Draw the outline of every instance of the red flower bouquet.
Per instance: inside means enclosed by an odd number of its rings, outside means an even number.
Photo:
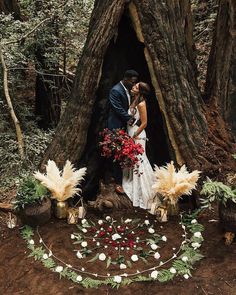
[[[101,148],[101,155],[107,158],[113,158],[113,160],[119,163],[122,168],[134,168],[135,164],[137,164],[139,160],[137,156],[143,154],[144,150],[141,144],[136,144],[132,138],[122,129],[118,129],[110,130],[106,128],[101,132],[102,140],[99,144]]]

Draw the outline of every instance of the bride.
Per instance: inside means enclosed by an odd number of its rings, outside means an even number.
[[[147,125],[147,118],[146,97],[149,93],[150,89],[149,85],[143,82],[139,82],[132,87],[131,94],[133,99],[131,104],[129,108],[129,112],[135,119],[135,123],[131,126],[127,126],[128,133],[135,141],[135,143],[139,143],[143,146],[144,152],[139,158],[139,162],[137,166],[133,169],[124,169],[123,173],[123,177],[122,184],[124,191],[131,200],[133,202],[133,206],[138,207],[149,210],[151,206],[155,193],[152,189],[152,187],[154,180],[154,173],[149,161],[146,155],[145,149],[146,143],[146,135],[145,128]]]

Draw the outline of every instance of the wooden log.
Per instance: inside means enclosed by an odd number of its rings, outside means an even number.
[[[14,209],[12,204],[8,203],[0,203],[0,210],[7,211],[13,211]]]

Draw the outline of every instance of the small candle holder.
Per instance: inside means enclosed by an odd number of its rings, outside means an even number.
[[[79,219],[79,208],[69,208],[68,210],[67,219],[67,223],[70,224],[77,224]]]

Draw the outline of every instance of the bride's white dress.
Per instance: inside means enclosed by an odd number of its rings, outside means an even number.
[[[144,152],[143,154],[139,156],[139,160],[138,167],[135,167],[135,169],[123,169],[123,178],[122,185],[125,192],[132,202],[134,207],[140,207],[144,209],[150,209],[152,204],[155,193],[152,188],[154,180],[154,173],[150,163],[146,155],[146,133],[144,129],[135,141],[136,143],[140,143],[143,146]],[[134,133],[139,127],[136,125],[132,126],[128,126],[128,134],[132,137]],[[137,107],[136,110],[135,119],[139,121],[139,113]]]

